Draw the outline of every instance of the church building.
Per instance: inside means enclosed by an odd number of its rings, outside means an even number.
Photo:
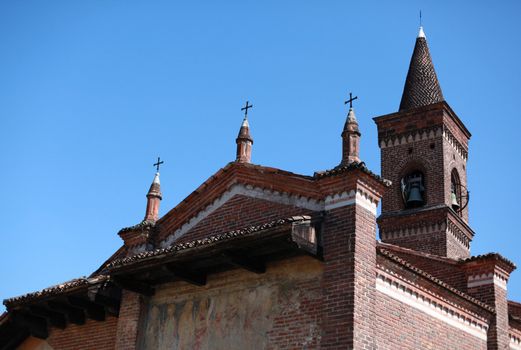
[[[349,98],[350,107],[341,136],[341,162],[327,170],[304,175],[252,163],[253,139],[247,117],[248,102],[237,139],[237,158],[216,172],[182,201],[160,218],[159,208],[162,197],[158,170],[147,194],[146,214],[142,223],[119,230],[123,245],[107,261],[87,278],[79,278],[43,290],[4,300],[7,311],[0,318],[0,349],[44,350],[93,349],[227,349],[502,349],[521,350],[521,304],[507,299],[508,280],[516,265],[498,253],[473,256],[470,250],[475,234],[468,222],[467,162],[471,133],[445,100],[436,75],[422,27],[416,40],[398,111],[375,118],[381,155],[381,176],[369,170],[360,158],[359,142],[362,134]],[[381,215],[376,213],[381,200]]]

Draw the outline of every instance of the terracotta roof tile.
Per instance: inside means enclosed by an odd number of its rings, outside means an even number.
[[[110,277],[103,275],[99,275],[92,278],[88,278],[84,277],[75,279],[56,285],[52,286],[36,292],[29,293],[19,296],[3,300],[3,304],[8,308],[14,306],[38,299],[50,296],[58,295],[64,293],[73,291],[88,286],[99,284],[107,281]]]
[[[495,312],[495,309],[473,297],[451,286],[439,279],[422,270],[411,264],[405,260],[399,257],[387,250],[381,247],[377,247],[377,251],[384,256],[416,273],[437,284],[465,299],[491,312]]]
[[[461,260],[461,261],[466,263],[469,262],[484,260],[493,259],[501,262],[507,266],[504,266],[512,270],[508,271],[511,272],[517,268],[515,264],[510,260],[504,257],[501,254],[493,252],[491,253],[483,254],[474,256]]]
[[[442,91],[432,61],[426,39],[425,37],[417,37],[405,84],[399,109],[400,111],[410,109],[416,108],[444,101]]]
[[[225,233],[214,235],[204,238],[182,243],[174,244],[168,247],[144,252],[125,258],[115,260],[106,265],[106,268],[110,270],[117,267],[128,265],[144,260],[155,257],[173,255],[179,252],[202,246],[210,245],[218,242],[225,241],[247,236],[253,233],[295,222],[312,219],[310,216],[293,216],[291,217],[277,220],[259,225],[246,227],[242,229],[230,231]]]
[[[383,184],[387,187],[391,187],[391,181],[385,179],[368,169],[364,162],[353,162],[346,165],[340,165],[332,169],[323,171],[319,171],[314,173],[314,177],[319,179],[325,177],[339,175],[351,171],[355,170],[359,170],[366,174],[370,175],[372,177]]]

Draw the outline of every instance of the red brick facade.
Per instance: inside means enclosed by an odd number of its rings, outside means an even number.
[[[421,29],[405,88],[426,88],[420,91],[404,91],[400,112],[375,118],[377,125],[383,178],[371,172],[358,160],[359,132],[352,109],[342,137],[343,162],[333,169],[306,176],[250,163],[253,142],[245,119],[239,133],[237,159],[222,168],[162,218],[156,216],[161,196],[158,174],[150,190],[146,221],[119,231],[124,246],[89,278],[84,278],[4,301],[9,313],[0,317],[0,348],[12,348],[11,344],[21,344],[21,349],[289,349],[508,349],[521,350],[521,304],[507,300],[508,278],[516,266],[498,253],[470,257],[470,244],[475,234],[469,226],[469,214],[464,202],[467,181],[466,164],[470,134],[443,98]],[[382,215],[376,219],[377,205],[382,198]],[[375,239],[378,223],[381,242]]]
[[[469,257],[473,232],[468,225],[468,207],[459,212],[453,211],[451,207],[451,186],[453,174],[457,173],[462,192],[466,187],[466,161],[470,134],[459,119],[445,102],[436,104],[375,118],[378,130],[381,153],[382,176],[394,183],[382,198],[382,215],[379,221],[382,241],[437,255],[455,258]],[[420,172],[423,176],[423,185],[425,189],[423,193],[424,205],[418,208],[407,209],[402,192],[402,181],[409,173]]]

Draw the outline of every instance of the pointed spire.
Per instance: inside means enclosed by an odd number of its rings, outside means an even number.
[[[347,165],[356,162],[360,162],[359,151],[359,145],[361,133],[360,134],[358,123],[353,108],[351,107],[348,113],[342,134],[342,157],[341,166]]]
[[[236,162],[245,163],[251,163],[251,155],[253,140],[250,134],[249,128],[249,124],[247,116],[247,112],[249,108],[253,107],[252,105],[248,105],[249,102],[247,100],[246,106],[240,110],[245,110],[245,115],[242,123],[240,128],[238,136],[236,140],[237,147],[236,158]]]
[[[425,34],[422,27],[420,26],[409,68],[399,109],[400,111],[419,107],[444,101],[443,96],[432,61],[427,43]]]
[[[161,191],[160,186],[159,172],[156,172],[152,183],[146,196],[147,198],[147,204],[146,213],[144,221],[149,222],[156,222],[159,218],[159,210],[160,202],[162,199],[162,195]]]

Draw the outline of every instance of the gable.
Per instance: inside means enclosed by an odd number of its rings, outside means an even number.
[[[176,243],[184,242],[199,239],[224,232],[241,229],[245,227],[263,224],[263,223],[295,215],[310,215],[313,211],[309,209],[304,209],[297,206],[279,203],[265,199],[261,199],[248,196],[244,194],[236,194],[230,198],[218,208],[203,218],[194,226],[177,239]]]

